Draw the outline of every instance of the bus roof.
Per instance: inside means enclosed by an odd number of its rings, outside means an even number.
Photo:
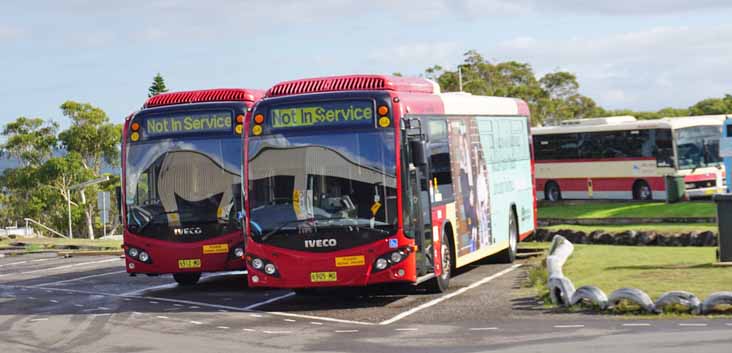
[[[254,102],[263,97],[265,92],[261,90],[241,88],[220,88],[216,89],[212,89],[174,92],[165,93],[154,96],[148,99],[143,106],[143,108],[148,108],[171,105],[196,103],[205,102],[244,101]]]
[[[644,120],[626,119],[629,117],[617,117],[586,119],[575,120],[561,126],[539,127],[532,128],[532,134],[536,135],[551,134],[576,133],[585,132],[604,131],[636,130],[661,128],[676,129],[697,126],[721,126],[726,118],[726,115],[706,115],[704,116],[674,117],[650,120]]]

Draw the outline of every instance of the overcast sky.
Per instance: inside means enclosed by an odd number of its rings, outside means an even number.
[[[595,99],[602,107],[654,110],[669,106],[686,107],[701,99],[732,93],[732,0],[591,0],[434,0],[400,1],[395,0],[251,1],[150,0],[136,1],[66,0],[62,1],[2,0],[0,8],[0,125],[21,116],[38,116],[63,122],[58,106],[67,99],[90,102],[106,110],[117,123],[143,103],[154,73],[162,73],[170,90],[181,90],[223,87],[267,88],[278,81],[313,76],[354,73],[402,73],[416,76],[435,63],[450,68],[459,63],[465,50],[475,49],[493,61],[517,60],[530,63],[539,74],[559,69],[577,73],[583,93]]]

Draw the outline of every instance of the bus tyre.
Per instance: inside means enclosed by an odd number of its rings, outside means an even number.
[[[517,217],[515,212],[512,207],[509,213],[509,220],[508,238],[509,244],[507,248],[497,255],[497,261],[500,263],[513,263],[516,257],[517,249],[517,245],[519,240],[518,227]]]
[[[437,276],[429,281],[427,285],[427,290],[431,293],[442,293],[447,291],[453,267],[452,251],[448,237],[446,232],[443,231],[441,239],[442,265],[442,271],[440,276]]]
[[[640,200],[645,201],[652,200],[652,191],[648,183],[643,180],[639,180],[634,184],[633,191],[633,200]]]
[[[559,185],[555,182],[552,181],[548,183],[547,184],[545,188],[545,198],[547,201],[554,202],[560,201],[562,198],[561,191]]]
[[[179,273],[173,274],[173,277],[178,284],[182,286],[191,286],[196,284],[199,280],[201,276],[201,272],[194,272],[192,273]]]

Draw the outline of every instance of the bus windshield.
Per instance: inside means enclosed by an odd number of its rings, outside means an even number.
[[[241,157],[241,143],[239,137],[208,139],[184,138],[153,140],[146,142],[128,144],[126,167],[126,209],[128,230],[139,235],[180,242],[198,241],[241,229],[237,216],[240,209],[241,181],[240,175]]]
[[[719,142],[721,135],[721,127],[717,126],[697,126],[693,127],[683,128],[676,130],[676,143],[679,169],[689,169],[719,165],[721,162],[719,155]]]
[[[251,138],[248,151],[249,202],[251,222],[256,232],[252,233],[264,242],[269,238],[280,238],[295,234],[309,233],[311,237],[335,229],[346,237],[350,230],[359,234],[351,237],[361,236],[371,238],[368,234],[385,234],[394,230],[397,223],[396,192],[396,170],[394,132],[384,130],[368,130],[335,132],[331,129],[329,133],[287,133]]]

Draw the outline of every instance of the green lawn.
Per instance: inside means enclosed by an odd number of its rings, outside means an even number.
[[[696,231],[711,231],[718,234],[718,228],[716,224],[704,223],[681,224],[652,224],[608,225],[559,225],[544,227],[541,228],[556,231],[566,229],[577,231],[582,231],[589,234],[594,231],[601,230],[613,234],[615,234],[630,230],[639,231],[652,232],[663,234],[688,233]]]
[[[675,217],[707,217],[711,218],[716,217],[716,205],[711,202],[700,202],[683,202],[671,204],[667,204],[662,202],[645,202],[609,203],[570,203],[566,202],[554,204],[544,204],[539,209],[539,218],[552,218],[567,219],[590,218],[652,218]]]
[[[624,287],[635,287],[644,291],[654,300],[667,290],[683,290],[692,292],[702,300],[712,293],[719,291],[732,291],[732,267],[716,267],[711,264],[715,261],[715,248],[705,247],[647,247],[592,245],[584,245],[576,244],[574,253],[564,266],[564,274],[571,279],[577,288],[584,285],[596,285],[608,295],[614,290]]]
[[[36,251],[51,248],[55,246],[73,245],[78,246],[91,246],[119,250],[122,242],[121,240],[101,240],[79,239],[47,238],[27,238],[19,237],[15,239],[8,239],[4,238],[0,239],[0,248],[6,247],[13,243],[20,242],[26,244],[26,249],[32,251]]]

